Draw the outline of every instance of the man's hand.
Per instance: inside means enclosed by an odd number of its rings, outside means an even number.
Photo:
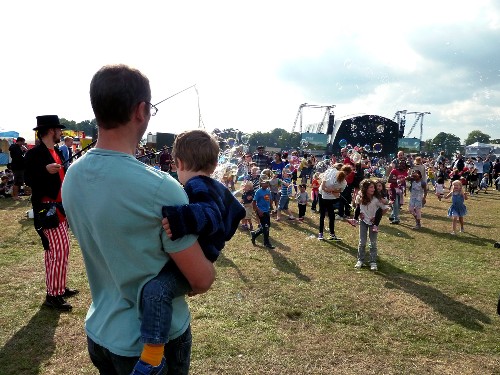
[[[172,233],[170,227],[169,222],[167,218],[163,218],[162,221],[162,225],[165,231],[169,238],[172,238]]]
[[[56,163],[51,163],[46,166],[47,171],[51,174],[54,174],[59,173],[59,172],[62,167],[60,164]]]

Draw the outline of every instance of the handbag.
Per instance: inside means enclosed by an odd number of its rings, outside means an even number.
[[[40,208],[37,213],[39,223],[42,229],[53,229],[59,227],[59,218],[57,212],[57,208],[59,203],[52,202],[50,203],[42,203]]]

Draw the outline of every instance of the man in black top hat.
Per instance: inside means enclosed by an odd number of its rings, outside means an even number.
[[[62,204],[61,188],[65,173],[62,163],[63,159],[62,153],[55,145],[60,142],[62,129],[66,127],[60,124],[58,116],[54,115],[37,116],[37,125],[34,129],[40,142],[37,146],[27,152],[25,158],[26,165],[25,176],[26,184],[32,188],[32,203],[34,214],[34,224],[37,232],[41,238],[45,253],[46,287],[47,293],[44,305],[63,311],[70,311],[73,307],[65,301],[64,297],[71,297],[79,292],[76,290],[72,290],[66,287],[68,256],[69,258],[69,242],[68,227]],[[49,228],[43,228],[43,222],[41,218],[41,211],[47,208],[51,204],[57,207],[56,214],[58,218],[57,226]]]

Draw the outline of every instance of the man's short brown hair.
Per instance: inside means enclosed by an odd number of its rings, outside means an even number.
[[[113,129],[125,124],[130,121],[132,112],[137,105],[142,102],[150,102],[151,98],[151,92],[148,78],[139,71],[126,65],[120,64],[103,66],[93,77],[90,86],[90,92],[91,104],[99,127],[107,129]]]
[[[212,173],[216,168],[220,149],[217,140],[210,134],[203,130],[190,130],[182,133],[177,136],[173,145],[172,155],[174,160],[178,159],[182,161],[186,170],[193,171],[202,171],[208,173]]]

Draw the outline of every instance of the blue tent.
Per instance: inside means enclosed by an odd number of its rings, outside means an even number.
[[[14,131],[8,131],[4,132],[0,132],[0,137],[9,138],[15,138],[19,137],[19,133]]]

